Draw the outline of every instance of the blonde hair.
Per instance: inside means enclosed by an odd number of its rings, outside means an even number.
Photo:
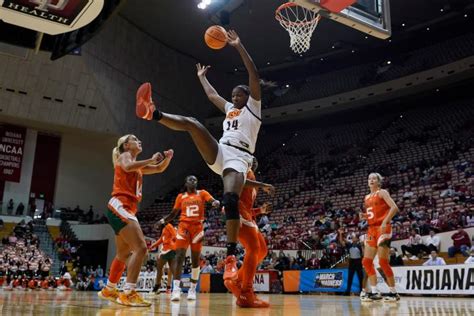
[[[114,148],[112,152],[112,159],[114,166],[115,166],[120,155],[120,154],[124,152],[123,144],[124,145],[128,141],[129,137],[134,136],[130,134],[128,134],[119,138],[117,142],[117,146],[115,147]]]
[[[381,174],[374,172],[373,172],[369,174],[369,178],[371,175],[375,175],[379,183],[379,185],[381,188],[382,184],[384,178],[381,175]]]

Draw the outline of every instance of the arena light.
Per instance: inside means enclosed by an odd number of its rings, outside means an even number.
[[[212,2],[212,0],[203,0],[196,6],[200,9],[203,10],[207,8],[207,6],[209,6]]]

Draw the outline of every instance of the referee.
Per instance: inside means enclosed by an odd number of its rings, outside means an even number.
[[[351,242],[345,241],[343,234],[344,230],[342,227],[339,231],[339,241],[349,254],[348,279],[345,295],[349,296],[351,291],[354,273],[357,273],[359,280],[359,294],[362,288],[363,276],[362,255],[363,257],[362,246],[359,240],[358,236],[354,235]]]

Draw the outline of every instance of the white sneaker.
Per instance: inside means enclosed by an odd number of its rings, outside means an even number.
[[[171,294],[171,301],[179,301],[180,299],[181,293],[181,289],[177,287],[173,288],[173,290]]]
[[[412,256],[411,258],[410,256],[410,260],[416,260],[420,259],[416,256]]]
[[[196,300],[196,289],[191,289],[191,287],[188,291],[187,299],[190,300]]]

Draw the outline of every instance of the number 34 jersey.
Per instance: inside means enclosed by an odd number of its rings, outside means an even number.
[[[207,202],[213,201],[215,199],[205,190],[197,190],[197,192],[191,194],[187,192],[179,194],[176,199],[173,209],[177,209],[181,210],[180,222],[204,222],[205,204]]]
[[[226,117],[223,123],[223,135],[219,142],[222,144],[228,144],[239,147],[253,154],[254,153],[258,135],[261,124],[261,101],[258,101],[249,96],[247,104],[241,109],[235,108],[232,103],[225,103]]]
[[[379,196],[379,191],[370,194],[365,197],[365,205],[367,217],[368,225],[371,226],[380,226],[383,221],[388,214],[390,210],[390,206],[387,204],[383,198]]]

